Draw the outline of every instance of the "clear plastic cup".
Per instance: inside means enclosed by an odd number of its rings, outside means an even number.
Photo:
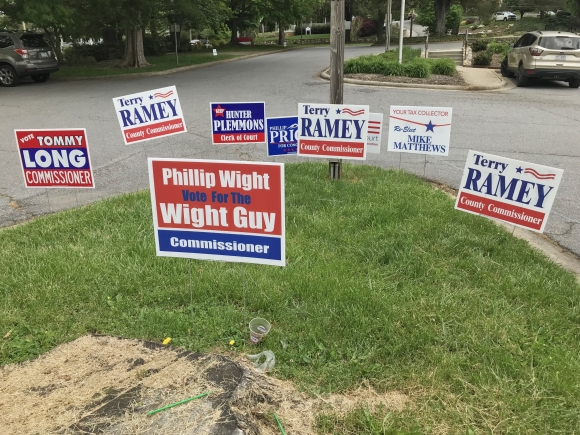
[[[250,334],[250,343],[253,345],[257,344],[267,335],[271,328],[270,323],[266,319],[260,318],[255,318],[250,320],[249,324]]]

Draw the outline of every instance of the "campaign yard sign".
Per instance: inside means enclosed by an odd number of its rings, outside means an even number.
[[[369,118],[367,138],[367,153],[374,154],[380,154],[380,149],[382,137],[383,113],[370,113]]]
[[[295,115],[291,117],[274,117],[268,118],[266,123],[268,136],[268,157],[273,156],[293,154],[297,154],[297,139],[296,134],[298,126],[298,119]]]
[[[210,103],[211,112],[212,134],[212,144],[258,144],[266,142],[265,131],[266,124],[265,113],[265,102],[249,102],[227,103]]]
[[[348,105],[299,103],[298,108],[298,155],[312,157],[362,160],[366,160],[366,153],[367,133],[369,117],[369,106],[363,105]]]
[[[467,159],[455,207],[460,210],[497,219],[524,228],[538,232],[543,232],[563,174],[563,170],[470,150]]]
[[[113,98],[115,108],[125,144],[129,144],[182,133],[187,131],[175,85],[154,90]]]
[[[181,257],[208,260],[215,260],[285,266],[285,225],[284,166],[280,163],[149,158],[148,162],[157,256]]]
[[[37,129],[15,130],[15,134],[21,162],[26,187],[53,188],[94,188],[94,181],[90,161],[86,131],[84,128],[71,128],[67,129]]]
[[[388,151],[413,153],[429,155],[447,156],[449,152],[452,114],[452,108],[403,106],[391,106],[390,111],[388,146]]]

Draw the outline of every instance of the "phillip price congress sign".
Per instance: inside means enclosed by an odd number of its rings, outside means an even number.
[[[157,255],[221,261],[253,263],[284,266],[285,258],[284,166],[280,163],[171,159],[148,159]]]
[[[504,221],[520,227],[539,232],[543,232],[563,174],[563,170],[475,151],[469,151],[456,203],[455,208],[474,214],[482,215]]]

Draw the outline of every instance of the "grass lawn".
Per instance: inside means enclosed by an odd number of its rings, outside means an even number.
[[[307,39],[330,39],[330,34],[303,34],[302,37],[298,34],[299,35],[286,36],[286,40],[290,41],[294,40]],[[259,34],[258,36],[260,40],[271,41],[277,41],[278,37],[277,32],[276,34],[271,36],[267,36],[263,39]]]
[[[271,320],[273,328],[262,347],[276,353],[275,377],[290,379],[310,393],[341,392],[357,387],[366,378],[377,391],[399,390],[410,396],[414,405],[396,416],[378,410],[360,410],[344,418],[325,414],[319,418],[319,433],[406,434],[448,433],[453,434],[575,434],[580,426],[580,287],[574,277],[489,220],[454,210],[452,199],[422,180],[400,171],[385,171],[375,167],[344,165],[342,181],[328,182],[325,163],[287,164],[286,169],[287,268],[155,257],[149,192],[145,191],[105,200],[89,206],[40,218],[19,226],[0,230],[2,277],[0,284],[0,337],[12,330],[10,337],[0,340],[0,364],[24,361],[72,339],[91,332],[160,341],[170,335],[173,344],[197,351],[227,350],[229,340],[236,339],[235,350],[241,354],[256,350],[247,344],[248,330],[244,323],[244,282],[247,317],[260,316]],[[193,325],[189,287],[193,283]]]
[[[283,49],[278,46],[274,47],[270,46],[244,46],[236,47],[225,46],[216,48],[218,55],[213,57],[212,49],[203,49],[192,52],[178,54],[180,64],[176,64],[176,60],[175,53],[171,53],[161,56],[156,56],[146,57],[151,66],[137,69],[133,68],[115,68],[118,61],[99,63],[99,64],[83,66],[73,66],[61,65],[59,72],[53,74],[54,78],[89,77],[141,73],[167,70],[185,66],[202,64],[234,58],[250,54],[273,51]]]

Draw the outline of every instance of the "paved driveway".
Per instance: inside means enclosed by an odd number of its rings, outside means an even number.
[[[209,101],[266,101],[267,116],[281,116],[295,113],[298,102],[328,103],[330,84],[314,76],[329,64],[329,49],[324,47],[289,51],[165,76],[72,82],[52,81],[42,84],[26,82],[17,88],[0,88],[0,225],[9,225],[48,211],[60,210],[126,192],[148,188],[146,156],[267,160],[265,146],[245,145],[211,146]],[[390,105],[427,105],[453,107],[452,147],[449,158],[387,153],[370,157],[367,163],[387,168],[398,167],[457,188],[469,148],[565,169],[564,176],[546,231],[548,236],[580,255],[580,205],[579,196],[580,178],[576,170],[580,163],[580,91],[569,89],[565,83],[545,83],[522,89],[518,88],[484,93],[345,86],[344,101],[355,104],[369,104],[372,111],[388,113]],[[13,130],[17,128],[53,128],[86,126],[97,187],[93,190],[39,189],[24,189]],[[177,85],[189,132],[166,139],[153,140],[141,145],[124,146],[112,103],[113,97],[171,85]],[[380,52],[382,47],[346,47],[346,57]],[[283,161],[295,161],[290,156]]]

